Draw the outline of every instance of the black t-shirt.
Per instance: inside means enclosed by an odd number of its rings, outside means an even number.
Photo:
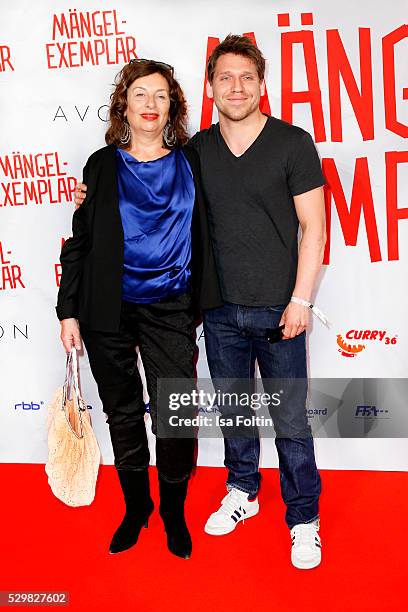
[[[223,299],[227,302],[250,306],[264,306],[282,304],[288,302],[292,294],[296,278],[298,255],[298,222],[293,197],[325,184],[318,154],[310,134],[301,128],[269,116],[266,124],[253,144],[238,158],[232,153],[221,135],[219,124],[197,133],[189,142],[199,152],[203,185],[208,202],[210,230]]]

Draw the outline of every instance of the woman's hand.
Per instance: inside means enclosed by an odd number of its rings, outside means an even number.
[[[60,337],[64,347],[67,353],[70,352],[73,345],[77,350],[81,350],[81,339],[79,327],[77,320],[74,318],[69,318],[61,321],[61,333]]]
[[[74,197],[74,198],[76,209],[82,204],[86,196],[87,185],[86,187],[86,185],[82,183],[78,183],[75,188]]]

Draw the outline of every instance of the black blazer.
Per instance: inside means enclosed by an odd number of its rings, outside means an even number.
[[[124,248],[124,238],[119,207],[116,172],[116,145],[109,145],[91,154],[84,168],[83,181],[87,186],[86,199],[73,215],[72,228],[73,236],[64,243],[60,258],[62,269],[56,310],[59,320],[73,317],[92,329],[110,332],[118,331],[120,321]],[[200,310],[221,306],[222,301],[208,227],[206,203],[201,185],[199,155],[189,145],[182,148],[193,173],[195,188],[195,200],[192,222],[191,283],[196,319]]]

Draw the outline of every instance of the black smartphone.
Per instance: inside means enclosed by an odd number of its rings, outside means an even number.
[[[266,339],[267,339],[269,343],[276,343],[283,339],[283,332],[285,325],[281,325],[281,326],[275,328],[271,328],[266,330]]]

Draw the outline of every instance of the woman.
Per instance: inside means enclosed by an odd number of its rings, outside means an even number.
[[[86,199],[73,215],[73,236],[65,242],[61,254],[62,273],[56,311],[61,323],[61,339],[67,352],[74,345],[80,349],[82,335],[109,427],[116,467],[126,503],[126,513],[111,542],[110,553],[117,553],[133,546],[153,510],[148,477],[149,454],[144,419],[143,385],[137,368],[135,347],[139,347],[145,371],[153,432],[157,432],[157,381],[161,378],[194,379],[194,365],[197,348],[194,339],[194,315],[202,308],[216,307],[222,304],[208,233],[205,204],[199,178],[199,162],[194,150],[186,146],[186,104],[182,90],[174,78],[172,66],[151,60],[132,60],[117,75],[110,105],[110,124],[105,139],[108,145],[91,155],[84,169],[84,182],[88,186]],[[180,557],[189,558],[192,549],[191,538],[184,518],[184,503],[193,462],[194,439],[156,438],[156,462],[159,476],[160,514],[164,522],[169,550]]]

